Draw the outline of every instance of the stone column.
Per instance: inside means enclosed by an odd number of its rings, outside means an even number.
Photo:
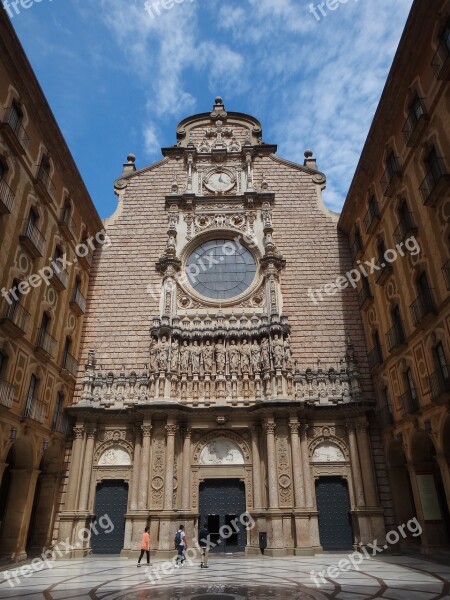
[[[362,479],[360,462],[359,457],[356,439],[354,422],[347,423],[349,442],[351,461],[351,467],[355,489],[356,503],[357,507],[361,507],[365,505],[365,499]]]
[[[302,424],[300,428],[301,450],[301,455],[303,468],[304,480],[305,501],[307,508],[312,508],[314,504],[313,499],[311,476],[308,445],[307,438],[307,434],[308,424]]]
[[[376,485],[369,436],[367,421],[358,423],[357,443],[361,459],[361,464],[363,480],[363,485],[367,501],[367,505],[373,507],[378,506],[377,491]]]
[[[275,441],[275,435],[274,435],[276,424],[272,421],[270,422],[265,422],[264,427],[266,431],[267,445],[268,471],[269,497],[269,508],[279,508],[278,482],[277,473]]]
[[[71,459],[71,463],[69,471],[67,490],[66,508],[68,511],[72,511],[76,510],[79,485],[80,468],[84,449],[84,434],[85,430],[83,425],[77,425],[73,428],[74,434],[74,439],[72,447]]]
[[[141,462],[138,498],[138,510],[148,510],[148,488],[149,476],[150,454],[150,443],[152,427],[150,423],[144,423],[141,427],[143,440],[142,441]]]
[[[167,438],[166,453],[165,476],[164,510],[172,510],[173,506],[173,494],[174,486],[173,488],[174,465],[175,437],[177,429],[177,425],[172,422],[166,425]]]
[[[251,429],[252,439],[252,458],[253,480],[253,498],[254,510],[262,508],[262,498],[261,494],[262,490],[261,485],[261,466],[260,462],[259,439],[260,430],[258,427],[254,427]]]
[[[295,504],[295,508],[305,508],[305,490],[303,478],[302,459],[302,450],[300,445],[299,432],[300,424],[296,421],[291,421],[289,424],[291,435],[291,442],[292,460],[294,483]]]
[[[139,429],[135,427],[135,437],[134,454],[131,491],[130,510],[136,511],[138,507],[138,501],[139,479],[140,474],[141,470],[141,435]]]
[[[79,509],[81,511],[88,511],[88,504],[92,470],[95,441],[96,431],[95,427],[87,430],[87,437],[85,454],[83,466],[83,470],[80,488]]]
[[[182,509],[186,511],[190,509],[190,475],[191,463],[190,459],[191,445],[191,435],[192,431],[190,427],[186,427],[184,431],[183,458],[183,472],[182,479],[183,483],[182,492]]]

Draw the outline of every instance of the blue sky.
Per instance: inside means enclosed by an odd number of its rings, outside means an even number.
[[[113,185],[129,152],[136,153],[138,169],[161,158],[160,147],[174,144],[176,124],[187,115],[211,110],[215,95],[222,95],[227,109],[249,113],[262,120],[264,141],[279,145],[278,155],[302,163],[304,150],[312,149],[328,179],[325,201],[334,211],[341,209],[413,0],[348,0],[324,17],[317,9],[319,21],[310,11],[311,0],[177,0],[170,9],[153,10],[153,16],[145,8],[145,0],[41,0],[12,18],[12,22],[26,51],[101,216],[112,214],[116,204]]]

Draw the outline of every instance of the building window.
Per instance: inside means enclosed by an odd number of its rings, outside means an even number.
[[[388,349],[390,352],[401,345],[405,342],[405,336],[403,323],[399,307],[395,306],[391,311],[392,327],[386,335]]]
[[[0,350],[0,378],[4,376],[6,373],[8,358],[7,354],[2,350]]]
[[[355,226],[354,238],[354,242],[352,248],[352,255],[354,261],[361,252],[362,254],[363,248],[363,244],[361,235],[359,227]]]
[[[60,422],[63,412],[64,400],[64,396],[62,392],[58,392],[56,398],[55,407],[52,420],[52,430],[55,430],[59,429]]]
[[[409,209],[407,202],[403,201],[400,205],[398,209],[398,215],[399,221],[398,225],[393,234],[395,244],[397,244],[403,241],[410,234],[417,232],[417,228],[415,224],[413,216]]]
[[[434,348],[435,361],[439,371],[444,378],[447,379],[449,378],[449,368],[447,363],[444,349],[442,343],[440,343]]]
[[[27,395],[27,402],[26,406],[27,408],[27,412],[28,412],[32,405],[34,400],[36,399],[36,394],[39,381],[38,381],[37,377],[33,374],[32,376],[31,374],[30,382]]]
[[[23,118],[23,113],[21,109],[17,103],[13,101],[9,110],[8,123],[15,133],[19,132]]]
[[[0,180],[1,182],[4,178],[5,173],[6,175],[6,167],[2,160],[0,160]]]
[[[427,275],[423,271],[416,281],[416,285],[418,292],[418,296],[410,306],[411,314],[414,325],[418,325],[424,318],[427,314],[435,312],[435,305],[432,291],[429,285]]]
[[[404,374],[404,378],[405,392],[402,397],[402,402],[404,410],[406,414],[411,414],[415,413],[419,409],[418,398],[417,392],[411,368],[408,368]]]
[[[423,104],[422,99],[417,95],[416,95],[414,100],[411,105],[409,111],[409,113],[412,119],[417,123],[420,119],[420,118],[426,114],[425,108]]]

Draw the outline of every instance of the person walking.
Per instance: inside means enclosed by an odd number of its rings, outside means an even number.
[[[146,555],[147,561],[147,566],[151,566],[150,559],[150,538],[149,529],[148,525],[145,529],[143,536],[142,534],[141,545],[141,552],[138,560],[137,567],[138,567],[142,566],[140,564],[144,554],[145,551]]]
[[[208,568],[208,557],[210,545],[210,535],[207,526],[206,522],[201,530],[200,530],[198,538],[199,545],[202,553],[202,560],[200,566],[202,568]]]
[[[175,548],[178,553],[175,562],[175,566],[179,567],[184,563],[185,559],[185,552],[188,546],[187,543],[187,539],[186,535],[184,531],[184,526],[180,525],[178,530],[176,533],[174,541],[175,543]]]

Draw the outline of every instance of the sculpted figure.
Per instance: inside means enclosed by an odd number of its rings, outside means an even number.
[[[239,349],[236,345],[236,342],[232,339],[231,344],[229,350],[229,359],[230,369],[232,372],[236,372],[238,370],[240,354]]]
[[[183,373],[187,373],[188,371],[190,354],[190,350],[188,346],[188,344],[186,340],[184,340],[182,346],[180,350],[180,364],[181,370]]]
[[[261,369],[261,351],[258,343],[255,339],[251,347],[251,353],[252,367],[254,372],[259,372]]]
[[[150,352],[150,369],[152,372],[156,372],[158,368],[157,361],[158,342],[156,338],[153,337],[151,341]]]
[[[179,343],[177,339],[174,339],[171,346],[171,372],[175,374],[178,370],[179,362]]]
[[[192,347],[191,348],[191,358],[192,372],[197,374],[200,370],[200,364],[202,352],[201,348],[198,346],[198,342],[195,340]]]
[[[165,336],[163,336],[158,346],[157,353],[157,363],[159,371],[164,371],[167,369],[169,353],[169,345]]]
[[[263,338],[263,339],[261,343],[261,358],[262,366],[264,370],[269,370],[270,368],[270,354],[269,343],[267,338]]]
[[[212,373],[213,368],[214,354],[214,345],[213,347],[208,339],[203,348],[202,356],[203,354],[203,361],[204,369],[206,373]]]
[[[280,336],[276,334],[272,343],[273,353],[274,367],[277,369],[281,369],[283,366],[284,348],[283,341],[278,337]]]
[[[242,371],[248,373],[250,369],[251,351],[251,349],[246,339],[244,339],[241,345],[240,351],[241,357],[241,365]]]
[[[290,342],[289,335],[284,342],[284,349],[285,365],[287,369],[292,369],[292,353],[290,345]]]
[[[216,360],[217,372],[222,374],[225,370],[226,359],[225,348],[222,340],[219,340],[215,348]]]

